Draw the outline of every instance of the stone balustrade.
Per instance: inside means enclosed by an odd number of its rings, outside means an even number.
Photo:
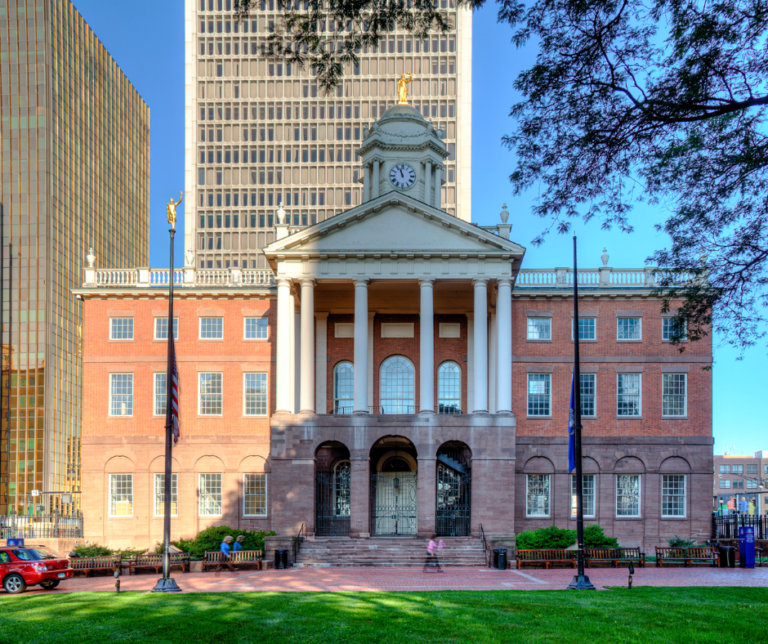
[[[612,288],[650,288],[684,286],[690,284],[696,280],[696,276],[692,273],[679,273],[668,270],[653,268],[629,269],[618,269],[605,266],[597,269],[578,269],[578,286],[583,287]],[[515,281],[515,287],[550,289],[548,288],[569,288],[573,286],[574,273],[572,269],[566,268],[556,268],[552,269],[521,269]]]
[[[215,286],[226,287],[249,287],[258,286],[271,287],[276,286],[272,270],[236,269],[201,270],[188,267],[173,270],[174,286],[182,288]],[[83,288],[142,288],[165,287],[169,285],[170,270],[145,268],[127,269],[104,269],[87,266],[84,270]]]

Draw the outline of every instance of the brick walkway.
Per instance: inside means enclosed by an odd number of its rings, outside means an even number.
[[[310,568],[282,570],[173,574],[184,592],[321,591],[426,591],[449,590],[554,590],[566,588],[573,577],[574,570],[542,570],[534,569],[498,571],[487,569],[470,569],[448,568],[442,573],[423,573],[420,568],[391,569],[381,568]],[[634,586],[725,586],[768,587],[768,567],[752,570],[704,568],[652,568],[635,570]],[[79,578],[66,581],[55,591],[44,591],[37,586],[30,588],[27,594],[70,592],[114,592],[114,578],[106,577]],[[603,568],[587,570],[591,581],[599,589],[612,586],[626,586],[628,574],[626,569]],[[153,575],[135,575],[121,577],[121,591],[150,591],[158,578]]]

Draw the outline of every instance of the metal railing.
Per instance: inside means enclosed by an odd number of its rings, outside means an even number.
[[[17,515],[0,517],[0,539],[17,538],[31,539],[36,538],[83,538],[83,518],[79,515],[44,514],[36,516],[27,516]]]
[[[491,565],[490,559],[488,555],[488,547],[484,531],[482,523],[481,525],[480,523],[481,538],[483,546],[484,552],[484,556],[486,560],[487,565],[490,569]]]
[[[306,524],[302,523],[296,538],[293,544],[293,564],[295,567],[298,555],[301,544],[306,537],[307,533]]]
[[[737,539],[739,536],[738,532],[739,527],[754,527],[754,538],[762,540],[768,538],[768,517],[736,512],[729,512],[729,516],[722,516],[718,513],[712,513],[711,540],[726,539]]]

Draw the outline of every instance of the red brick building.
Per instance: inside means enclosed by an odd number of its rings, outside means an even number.
[[[278,223],[275,242],[264,250],[271,270],[197,270],[190,251],[185,268],[175,273],[181,438],[174,450],[175,485],[172,535],[188,537],[210,524],[269,529],[290,537],[305,523],[308,534],[366,538],[385,535],[475,536],[482,532],[500,543],[529,528],[573,525],[573,478],[567,469],[567,429],[572,367],[572,270],[520,270],[525,250],[510,240],[505,210],[498,228],[481,228],[440,211],[441,167],[446,151],[436,132],[414,109],[392,108],[367,135],[361,150],[365,195],[362,205],[302,231]],[[586,515],[626,545],[650,547],[673,535],[707,538],[711,508],[712,442],[711,342],[691,343],[682,354],[669,341],[671,318],[661,314],[653,269],[613,270],[604,254],[601,268],[579,271]],[[78,295],[84,300],[83,502],[86,538],[115,545],[149,545],[161,539],[167,315],[167,272],[146,269],[100,270],[91,265]]]

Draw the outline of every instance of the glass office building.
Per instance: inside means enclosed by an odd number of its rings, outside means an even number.
[[[185,251],[193,252],[197,269],[267,268],[261,249],[274,240],[274,214],[281,203],[295,226],[308,226],[362,203],[361,164],[355,153],[362,141],[363,130],[396,103],[396,81],[403,72],[414,75],[409,88],[410,103],[446,135],[444,140],[450,155],[445,163],[442,208],[448,212],[469,222],[470,214],[472,12],[456,8],[454,0],[438,0],[456,28],[452,33],[420,41],[399,31],[383,39],[378,48],[362,50],[360,66],[346,69],[342,85],[329,96],[320,91],[310,68],[301,69],[261,55],[270,29],[281,15],[274,0],[262,0],[242,23],[235,19],[232,0],[186,0],[186,162]],[[338,26],[328,20],[319,30],[331,41]]]
[[[70,289],[82,283],[82,269],[89,248],[93,248],[100,266],[148,266],[149,222],[149,108],[69,0],[0,0],[0,81],[2,144],[0,210],[2,214],[2,362],[0,454],[0,515],[76,511],[79,507],[80,463],[82,312]]]

